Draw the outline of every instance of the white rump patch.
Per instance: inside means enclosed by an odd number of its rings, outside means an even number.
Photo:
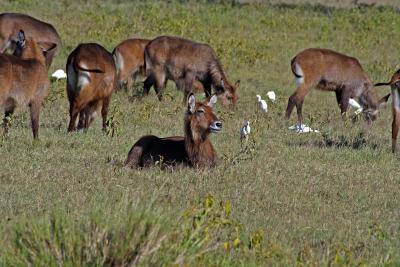
[[[78,90],[82,90],[86,85],[90,83],[90,73],[86,71],[82,71],[80,70],[78,75],[78,79],[77,88]],[[88,69],[88,68],[85,64],[81,64],[81,67],[84,69]]]
[[[300,66],[296,63],[295,64],[295,73],[298,75],[296,76],[295,77],[296,85],[298,86],[304,83],[304,74]],[[298,76],[302,76],[300,77],[296,77]]]

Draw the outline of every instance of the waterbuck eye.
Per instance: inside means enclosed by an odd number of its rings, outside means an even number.
[[[198,111],[197,109],[197,113],[204,113],[204,110],[203,109],[199,109]]]

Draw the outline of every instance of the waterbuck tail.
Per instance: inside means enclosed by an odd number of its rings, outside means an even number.
[[[296,61],[296,57],[294,57],[291,61],[291,70],[295,77],[298,78],[302,78],[304,74],[302,73],[301,68],[299,68],[297,63]]]
[[[123,60],[121,54],[117,51],[119,50],[114,49],[112,52],[112,54],[115,64],[117,73],[118,75],[123,67]]]
[[[97,73],[104,73],[104,71],[98,68],[87,68],[86,66],[82,66],[82,65],[78,63],[74,65],[77,70],[83,71]]]
[[[390,85],[392,84],[389,82],[386,83],[377,83],[373,85],[376,87]]]

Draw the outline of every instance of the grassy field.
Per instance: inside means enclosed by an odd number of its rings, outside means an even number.
[[[400,21],[399,13],[392,7],[370,7],[347,4],[345,9],[324,6],[325,0],[318,1],[321,5],[274,5],[267,3],[244,5],[230,5],[231,1],[212,2],[160,1],[38,1],[34,0],[12,1],[0,0],[0,12],[15,11],[29,14],[54,24],[61,36],[64,45],[49,71],[65,67],[66,56],[81,42],[97,41],[110,50],[122,40],[132,36],[150,38],[165,34],[181,36],[210,44],[217,52],[231,81],[241,79],[238,104],[233,111],[217,106],[216,112],[225,125],[222,133],[211,137],[219,156],[219,166],[211,170],[179,169],[173,172],[162,171],[158,167],[144,170],[127,170],[121,166],[135,140],[146,133],[165,136],[182,134],[184,108],[181,103],[182,93],[177,91],[172,83],[168,84],[163,102],[158,102],[154,93],[140,102],[132,96],[141,91],[141,84],[132,92],[118,91],[114,93],[110,110],[114,136],[102,134],[98,119],[86,133],[67,134],[68,108],[64,81],[53,81],[41,117],[40,140],[33,143],[27,111],[21,108],[13,118],[9,136],[0,140],[0,266],[58,266],[115,266],[127,264],[156,265],[279,265],[400,265],[399,156],[390,152],[391,105],[383,107],[377,120],[371,128],[362,121],[342,121],[334,94],[314,91],[306,98],[303,108],[306,123],[319,130],[321,134],[296,134],[287,130],[295,121],[295,115],[289,122],[283,119],[288,97],[296,89],[289,63],[294,54],[308,47],[322,47],[334,49],[358,58],[374,82],[386,81],[399,66],[398,52],[400,36],[397,32]],[[255,95],[260,94],[265,98],[268,90],[277,92],[277,101],[269,104],[269,114],[258,114]],[[245,118],[251,118],[252,134],[247,144],[240,144],[239,130]],[[380,88],[379,94],[383,97],[390,89]]]

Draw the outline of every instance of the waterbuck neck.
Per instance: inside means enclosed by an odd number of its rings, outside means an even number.
[[[184,127],[185,133],[184,139],[185,141],[185,148],[188,155],[190,161],[193,166],[214,166],[216,159],[216,153],[210,141],[209,135],[210,131],[208,130],[200,132],[196,132],[196,130],[192,127],[190,118],[186,114]]]

